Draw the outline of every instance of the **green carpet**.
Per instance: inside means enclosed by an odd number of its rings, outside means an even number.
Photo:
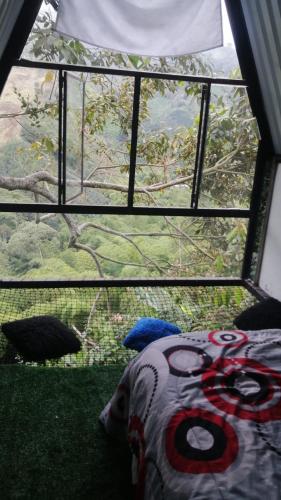
[[[130,483],[130,455],[126,445],[122,446],[106,436],[98,421],[99,414],[112,394],[123,369],[115,366],[99,366],[87,368],[42,368],[23,366],[0,366],[0,500],[14,499],[51,500],[78,500],[82,499],[105,500],[132,500],[132,493]]]

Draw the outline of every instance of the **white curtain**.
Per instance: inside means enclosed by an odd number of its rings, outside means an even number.
[[[24,0],[0,0],[0,59],[6,46],[17,18],[21,9]]]
[[[125,53],[150,56],[175,56],[199,52],[223,45],[221,6],[221,0],[60,0],[56,28],[59,33],[93,45]]]

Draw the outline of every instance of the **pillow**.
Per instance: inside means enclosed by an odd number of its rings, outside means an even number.
[[[268,298],[252,306],[244,311],[234,319],[234,324],[239,328],[243,330],[251,330],[274,329],[281,329],[281,302],[273,298]]]
[[[149,344],[154,341],[163,337],[181,333],[181,330],[177,326],[160,319],[152,318],[147,318],[145,317],[140,319],[130,331],[122,343],[125,347],[139,351],[141,351]]]
[[[75,335],[73,331],[56,318],[51,316],[38,316],[2,324],[2,330],[7,338],[23,357],[26,361],[41,361],[48,359],[57,358],[69,353],[74,353],[79,351],[81,347],[81,342]]]

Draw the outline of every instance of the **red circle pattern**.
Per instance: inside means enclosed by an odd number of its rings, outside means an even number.
[[[220,330],[212,330],[208,335],[208,337],[209,341],[218,346],[238,347],[245,343],[247,343],[248,339],[248,337],[245,332],[238,330],[226,330],[228,331]],[[218,339],[220,333],[221,335],[228,334],[233,334],[234,336],[238,336],[238,338],[232,341],[222,341]]]
[[[202,385],[204,393],[211,404],[222,411],[242,419],[251,420],[261,423],[281,419],[281,375],[272,369],[253,360],[246,358],[218,358],[208,369],[202,376]],[[227,389],[225,378],[230,375],[234,371],[250,375],[253,373],[258,373],[263,375],[268,378],[268,395],[262,402],[249,405],[244,404]],[[280,394],[276,402],[266,408],[261,408],[262,405],[271,401],[277,390]],[[233,402],[225,399],[221,396],[224,392]]]
[[[196,409],[184,409],[180,411],[172,417],[168,424],[166,432],[166,454],[170,464],[174,469],[180,472],[193,474],[212,473],[220,473],[226,470],[235,460],[239,449],[238,439],[234,430],[230,424],[225,421],[223,417],[202,409]],[[176,436],[176,432],[181,423],[191,418],[197,418],[214,424],[222,430],[226,438],[227,445],[223,453],[219,458],[212,460],[193,460],[179,453],[175,446]]]

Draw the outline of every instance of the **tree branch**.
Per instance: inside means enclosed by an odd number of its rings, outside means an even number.
[[[78,243],[75,241],[76,242],[72,242],[71,246],[74,248],[80,249],[86,252],[91,255],[91,256],[94,260],[100,276],[102,279],[104,276],[104,275],[99,262],[96,252],[89,246],[84,244]]]
[[[98,229],[106,233],[114,235],[122,238],[129,242],[143,258],[149,262],[162,274],[162,270],[155,261],[154,261],[150,258],[144,254],[137,244],[129,237],[125,235],[125,234],[107,227],[101,225],[95,224],[91,222],[92,223],[84,223],[79,226],[79,232],[81,233],[86,229],[90,227],[93,228]]]

